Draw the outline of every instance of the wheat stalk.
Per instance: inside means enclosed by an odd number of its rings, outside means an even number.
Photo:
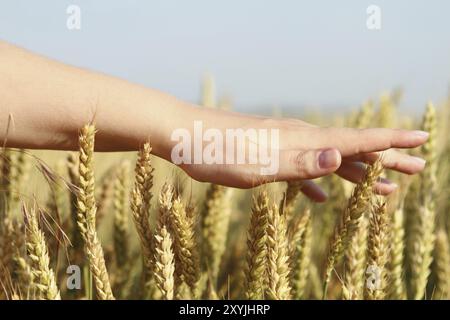
[[[95,188],[95,182],[93,164],[93,160],[95,136],[95,127],[92,125],[85,125],[82,129],[79,138],[79,142],[80,148],[78,173],[79,181],[79,191],[77,195],[77,206],[78,210],[77,217],[77,223],[80,231],[85,243],[85,249],[87,256],[91,273],[92,273],[96,288],[98,298],[102,300],[110,300],[114,299],[104,258],[104,254],[96,230],[96,217]]]
[[[50,267],[50,261],[43,233],[39,227],[38,219],[35,208],[33,207],[28,210],[24,204],[22,210],[24,217],[26,236],[26,248],[31,264],[31,272],[34,279],[33,286],[37,291],[38,298],[42,299],[55,300],[61,299],[59,291],[56,284],[55,274]]]

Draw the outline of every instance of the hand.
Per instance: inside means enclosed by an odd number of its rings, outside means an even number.
[[[193,178],[200,181],[206,181],[232,187],[249,188],[266,182],[281,181],[304,180],[302,192],[314,201],[326,201],[326,195],[320,187],[310,180],[335,173],[346,180],[356,183],[364,177],[364,163],[372,163],[382,155],[381,160],[385,168],[408,174],[413,174],[421,171],[425,165],[425,160],[399,152],[393,148],[412,148],[422,145],[427,139],[428,133],[421,131],[413,131],[393,129],[383,129],[321,128],[296,119],[276,119],[252,117],[236,114],[229,117],[221,117],[221,127],[223,131],[228,126],[233,128],[240,124],[245,128],[278,128],[280,137],[279,170],[274,176],[264,176],[260,174],[259,166],[245,164],[221,165],[214,164],[182,165],[183,169]],[[395,190],[396,184],[382,178],[375,186],[375,192],[385,196]],[[212,118],[213,111],[207,117]]]

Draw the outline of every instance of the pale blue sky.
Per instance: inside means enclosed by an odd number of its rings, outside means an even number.
[[[368,97],[377,97],[383,90],[403,86],[405,93],[402,107],[412,111],[420,110],[429,99],[438,102],[447,97],[450,79],[450,1],[442,0],[422,1],[393,0],[293,1],[235,0],[219,1],[204,0],[176,1],[62,0],[14,1],[0,0],[0,38],[68,63],[104,72],[165,91],[191,101],[198,101],[200,79],[206,70],[215,76],[219,93],[232,95],[238,110],[258,110],[258,106],[278,105],[282,107],[321,106],[327,108],[357,105]],[[366,8],[371,4],[379,5],[382,11],[382,30],[369,32],[366,27]],[[79,32],[66,29],[66,8],[70,3],[81,6],[82,28]]]

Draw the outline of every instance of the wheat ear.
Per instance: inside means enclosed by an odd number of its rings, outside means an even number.
[[[113,202],[114,210],[114,231],[113,238],[114,242],[115,260],[117,268],[117,278],[115,282],[115,289],[118,293],[128,277],[128,272],[131,266],[129,262],[129,235],[128,222],[129,190],[128,192],[129,184],[129,164],[126,160],[120,166],[118,170],[116,179],[114,182],[114,198]]]
[[[364,179],[356,185],[351,196],[348,201],[347,206],[344,210],[340,223],[336,229],[331,242],[325,270],[324,285],[324,299],[326,296],[327,287],[331,279],[332,272],[337,261],[346,250],[350,242],[357,230],[362,216],[368,208],[372,194],[372,189],[374,184],[379,177],[383,169],[381,161],[376,161],[375,163],[367,167]]]
[[[373,120],[374,110],[373,102],[371,101],[366,101],[361,107],[361,108],[358,113],[355,123],[355,127],[358,128],[366,128],[370,127]]]
[[[128,162],[123,162],[118,171],[116,180],[114,183],[114,203],[113,201],[114,209],[114,247],[116,258],[116,263],[119,268],[123,268],[128,262],[128,249],[129,245],[128,222],[128,183],[129,166]]]
[[[177,196],[173,201],[171,213],[169,217],[171,229],[174,240],[174,247],[176,266],[176,271],[178,267],[179,273],[183,279],[189,286],[192,292],[195,292],[195,288],[200,276],[199,265],[199,259],[195,233],[195,216],[188,214],[184,205],[179,196]]]
[[[10,179],[9,183],[11,187],[10,193],[9,206],[10,210],[13,210],[17,208],[19,204],[21,195],[28,179],[29,175],[30,163],[27,157],[26,151],[22,149],[18,150],[15,150],[13,154],[11,154],[11,166],[9,179]]]
[[[321,210],[321,214],[317,215],[316,218],[318,222],[319,229],[317,233],[320,237],[315,237],[314,241],[317,243],[315,256],[322,256],[326,255],[329,248],[329,243],[331,236],[332,236],[344,208],[346,200],[344,184],[343,180],[336,175],[332,175],[329,180],[328,190],[328,199],[324,206],[323,210]]]
[[[11,277],[13,281],[17,284],[15,289],[18,290],[19,294],[29,296],[33,287],[34,289],[34,276],[30,266],[29,259],[26,259],[26,238],[24,225],[25,224],[16,219],[12,220],[11,225],[8,218],[5,222],[11,230],[11,239],[8,243],[12,250]]]
[[[434,295],[434,299],[441,299],[446,300],[450,298],[450,249],[449,240],[447,234],[444,230],[439,230],[436,237],[435,256],[435,261],[436,289]]]
[[[12,151],[8,148],[1,148],[0,161],[0,175],[1,173],[0,179],[1,195],[0,199],[1,203],[2,211],[0,215],[3,215],[8,212],[8,208],[10,204],[11,192],[11,179],[12,155]]]
[[[31,272],[34,278],[33,285],[37,292],[37,296],[41,299],[56,300],[60,300],[60,294],[56,284],[55,274],[50,267],[50,261],[44,235],[39,226],[38,217],[34,207],[27,209],[24,204],[22,208],[24,218],[26,234],[26,248],[31,264]]]
[[[365,297],[370,300],[383,300],[385,295],[386,275],[386,266],[388,247],[388,236],[387,232],[388,228],[388,220],[386,203],[377,203],[371,211],[369,223],[368,248],[368,257],[366,273]]]
[[[6,217],[1,217],[0,230],[0,283],[4,283],[6,282],[10,272],[10,264],[11,266],[14,251],[11,245],[14,237],[14,226],[12,217],[8,216],[4,216]],[[0,298],[2,294],[0,290]]]
[[[85,125],[82,129],[79,138],[79,144],[80,148],[78,174],[79,180],[79,188],[77,196],[77,206],[78,210],[77,217],[77,223],[85,243],[85,249],[87,254],[89,265],[95,284],[98,298],[102,300],[110,300],[114,299],[104,258],[104,254],[96,230],[96,217],[95,188],[95,182],[93,164],[94,147],[95,137],[95,127],[92,125]]]
[[[433,105],[428,103],[422,124],[422,129],[429,132],[429,137],[427,142],[423,145],[421,150],[423,156],[427,162],[427,165],[421,174],[421,183],[419,191],[419,210],[415,214],[412,233],[411,272],[411,284],[412,298],[418,300],[424,297],[430,271],[430,267],[433,259],[433,253],[435,238],[434,230],[435,228],[435,216],[436,174],[437,165],[436,160],[436,113]]]
[[[78,200],[79,174],[78,170],[79,164],[79,158],[78,153],[74,152],[69,152],[67,155],[67,171],[69,178],[70,183],[77,188],[77,192],[70,191],[69,197],[70,195],[70,216],[71,220],[70,229],[70,239],[72,246],[70,253],[71,263],[81,266],[84,265],[84,243],[83,236],[80,232],[78,225],[78,211],[77,204]]]
[[[381,127],[386,128],[390,128],[392,127],[394,123],[395,111],[394,105],[390,95],[388,94],[383,94],[380,99],[380,108],[378,112],[378,125]]]
[[[279,214],[279,209],[277,205],[272,205],[268,211],[267,240],[267,274],[268,280],[266,292],[268,298],[276,300],[286,300],[291,299],[291,288],[289,280],[290,273],[289,262],[289,258],[287,238],[287,232],[285,216]]]
[[[204,265],[209,271],[212,283],[216,285],[219,272],[220,264],[225,250],[228,233],[229,222],[231,213],[229,202],[230,190],[222,186],[211,184],[207,192],[204,209],[202,215],[202,225],[203,247]]]
[[[154,259],[155,263],[155,276],[158,288],[161,292],[164,299],[171,300],[174,298],[174,293],[175,289],[174,278],[175,266],[173,248],[173,241],[168,229],[169,218],[172,208],[173,195],[174,191],[171,185],[165,184],[162,189],[159,198],[159,213],[155,235],[155,255]]]
[[[291,251],[290,257],[293,262],[292,264],[292,289],[294,299],[305,299],[305,292],[307,287],[311,260],[312,234],[312,223],[310,210],[306,210],[299,220],[297,229],[296,227],[298,236],[294,236],[290,241],[293,248]]]
[[[360,225],[353,238],[350,242],[347,250],[345,253],[345,265],[344,282],[345,290],[343,290],[345,300],[359,300],[363,299],[364,279],[364,275],[366,267],[367,239],[368,222],[366,216],[364,215],[361,220]]]
[[[251,215],[250,225],[248,229],[247,244],[247,261],[246,284],[246,296],[248,299],[257,300],[264,298],[264,281],[263,281],[266,271],[267,248],[266,241],[267,237],[266,232],[269,207],[269,199],[266,192],[262,191],[258,196],[253,198],[252,214]]]
[[[152,194],[151,190],[153,186],[153,168],[151,162],[151,148],[150,143],[145,143],[143,147],[139,152],[135,168],[135,180],[134,187],[131,194],[131,208],[134,224],[139,237],[143,260],[144,265],[144,269],[143,273],[145,282],[149,282],[153,270],[154,242],[150,225],[150,202],[152,198]]]
[[[282,200],[280,202],[280,214],[283,213],[288,217],[290,217],[295,207],[296,202],[301,192],[302,185],[303,181],[292,181],[287,183],[286,191],[284,192]]]
[[[104,217],[107,213],[110,205],[113,200],[114,191],[115,183],[114,184],[115,178],[115,174],[114,170],[110,169],[102,176],[101,182],[100,189],[97,195],[97,215],[96,217],[97,229]]]
[[[390,254],[389,269],[390,299],[398,300],[402,300],[406,298],[406,290],[404,280],[403,264],[404,264],[405,237],[404,222],[404,212],[403,205],[400,205],[395,211],[392,216],[390,224],[390,235],[391,243]]]

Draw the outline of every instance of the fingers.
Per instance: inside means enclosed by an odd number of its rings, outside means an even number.
[[[327,197],[326,193],[315,183],[312,181],[308,180],[304,180],[302,183],[301,192],[303,193],[309,198],[313,201],[318,202],[322,202],[326,201]]]
[[[358,183],[364,178],[365,172],[365,167],[362,163],[352,162],[346,163],[344,162],[336,172],[339,176],[349,181],[354,183]],[[375,184],[374,189],[374,193],[382,195],[387,195],[393,192],[397,188],[396,184],[384,178],[380,178],[380,180]]]
[[[353,156],[347,157],[343,160],[344,162],[355,161],[359,161],[367,163],[372,163],[381,157],[381,162],[385,168],[398,171],[402,173],[409,174],[414,174],[419,172],[423,170],[425,166],[426,161],[418,157],[411,156],[400,152],[396,150],[391,149],[386,151],[382,153],[372,153],[360,154]]]
[[[382,178],[380,178],[380,181],[376,183],[375,184],[373,188],[373,192],[376,194],[384,196],[386,196],[390,194],[397,189],[398,186],[394,183],[393,183],[386,179]]]
[[[279,170],[276,179],[278,181],[283,180],[287,181],[303,179],[312,179],[327,175],[337,170],[341,163],[341,156],[337,149],[329,149],[305,150],[289,150],[281,151],[280,155]]]
[[[413,148],[421,145],[428,139],[428,133],[421,131],[413,131],[394,129],[377,128],[373,129],[330,128],[317,128],[316,141],[320,138],[320,144],[324,146],[335,147],[341,152],[342,157],[350,156],[362,153],[367,153],[385,150],[391,148]]]

